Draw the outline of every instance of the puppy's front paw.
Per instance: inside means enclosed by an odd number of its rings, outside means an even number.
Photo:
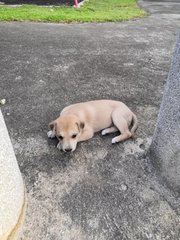
[[[62,147],[60,142],[57,144],[57,148],[60,150],[62,150]]]
[[[48,138],[52,138],[50,139],[55,138],[55,135],[52,130],[48,131],[47,134]]]

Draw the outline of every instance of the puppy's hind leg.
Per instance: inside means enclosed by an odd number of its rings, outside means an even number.
[[[121,134],[118,136],[113,138],[112,141],[113,144],[116,143],[123,141],[131,137],[132,135],[132,134],[129,130],[128,124],[125,118],[121,116],[121,115],[118,110],[117,108],[112,114],[112,119],[115,126],[117,127]]]
[[[102,131],[101,133],[103,136],[109,133],[113,133],[118,131],[118,129],[114,126],[107,128],[103,130]]]

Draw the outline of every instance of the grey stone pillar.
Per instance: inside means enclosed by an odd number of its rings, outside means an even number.
[[[2,114],[0,109],[0,240],[15,240],[19,239],[21,233],[21,229],[25,215],[26,205],[26,194],[24,185],[22,177],[19,168],[14,152],[8,133]]]
[[[159,172],[161,176],[168,186],[173,190],[180,193],[180,35],[179,35],[175,49],[174,55],[166,85],[158,117],[157,123],[154,134],[151,146],[149,151],[150,157],[154,166]]]

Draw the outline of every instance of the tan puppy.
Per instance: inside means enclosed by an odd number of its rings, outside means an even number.
[[[50,139],[56,137],[59,141],[58,146],[57,144],[58,149],[61,149],[66,152],[70,152],[75,150],[78,142],[87,140],[93,137],[94,133],[104,129],[101,134],[104,135],[118,131],[120,131],[121,134],[117,136],[112,139],[112,143],[116,143],[127,139],[133,136],[137,128],[137,118],[135,114],[123,103],[118,101],[108,100],[97,100],[88,102],[74,104],[64,108],[60,114],[58,118],[49,124],[51,130],[47,134]],[[131,130],[128,129],[132,124]]]

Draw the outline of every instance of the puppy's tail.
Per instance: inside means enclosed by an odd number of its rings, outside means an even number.
[[[132,136],[133,138],[136,130],[137,130],[138,126],[138,122],[137,118],[135,114],[133,114],[132,117],[132,127],[130,131],[131,131]]]

